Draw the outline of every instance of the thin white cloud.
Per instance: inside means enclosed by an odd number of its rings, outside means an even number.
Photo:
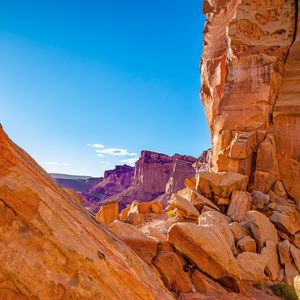
[[[104,155],[105,154],[97,153],[98,158],[99,157],[103,157]]]
[[[99,154],[105,154],[115,156],[136,156],[139,154],[135,153],[130,153],[127,149],[121,148],[105,148],[107,149],[97,150],[95,151]]]
[[[104,148],[104,145],[100,144],[86,144],[89,146],[95,148]]]
[[[134,165],[137,160],[138,162],[138,158],[137,157],[133,157],[135,158],[132,158],[121,160],[122,163],[130,165]]]
[[[107,161],[100,161],[99,163],[101,164],[108,165],[110,163]]]
[[[46,162],[47,165],[58,166],[70,166],[70,164],[66,162],[60,163],[62,162],[51,161]]]

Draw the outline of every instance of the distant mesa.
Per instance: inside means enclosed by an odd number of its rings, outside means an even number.
[[[108,202],[115,202],[119,203],[120,210],[124,208],[135,200],[141,202],[150,201],[156,198],[165,206],[171,194],[183,188],[185,178],[194,177],[197,169],[202,170],[208,170],[209,151],[203,152],[199,159],[189,156],[177,154],[170,156],[163,154],[150,151],[142,151],[139,159],[134,167],[126,165],[118,165],[112,170],[106,170],[103,177],[97,178],[82,176],[77,176],[62,174],[50,174],[63,188],[72,188],[81,194],[83,198],[83,205],[89,210],[95,213],[99,210],[100,206]]]

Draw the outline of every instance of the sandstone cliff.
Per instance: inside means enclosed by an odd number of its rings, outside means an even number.
[[[164,194],[170,195],[170,193],[176,192],[184,187],[184,179],[188,177],[193,177],[196,171],[193,165],[197,160],[193,157],[176,154],[172,156],[148,151],[142,151],[140,158],[136,163],[134,177],[132,185],[127,189],[120,193],[106,200],[109,202],[118,202],[122,208],[136,200],[141,202],[150,201]]]
[[[82,193],[83,197],[83,203],[86,208],[94,212],[98,211],[101,204],[106,199],[112,196],[120,193],[128,188],[132,184],[134,176],[134,167],[126,165],[117,165],[113,170],[109,170],[105,171],[104,176],[102,181],[96,184],[92,187],[86,192]]]
[[[204,106],[211,134],[212,146],[212,171],[234,171],[250,176],[250,189],[261,191],[265,193],[269,192],[276,182],[283,185],[289,196],[296,201],[300,200],[300,92],[299,86],[300,62],[300,43],[298,2],[293,0],[279,0],[273,1],[257,0],[204,1],[203,11],[206,15],[206,23],[204,31],[204,43],[201,70],[202,85],[201,96]]]
[[[71,196],[58,186],[48,174],[26,153],[12,142],[0,127],[0,246],[0,299],[44,299],[154,299],[174,299],[164,287],[156,273],[113,234],[103,226],[95,222],[81,206]]]

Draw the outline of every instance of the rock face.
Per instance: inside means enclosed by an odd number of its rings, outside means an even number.
[[[204,31],[204,43],[201,70],[202,85],[201,96],[210,130],[212,143],[212,157],[211,162],[213,171],[232,171],[244,174],[249,176],[252,189],[266,193],[270,191],[275,182],[282,181],[283,185],[289,196],[296,200],[300,200],[300,89],[299,85],[300,73],[300,33],[298,5],[294,0],[265,1],[245,0],[241,1],[231,0],[221,2],[204,0],[203,10],[206,15],[206,23]]]
[[[146,299],[173,299],[155,272],[114,235],[102,225],[96,223],[83,208],[58,186],[48,174],[26,153],[12,142],[0,127],[0,231],[1,238],[0,243],[0,299]]]
[[[174,156],[170,156],[148,151],[142,151],[140,159],[137,161],[132,185],[127,189],[120,193],[108,199],[107,201],[119,202],[120,208],[124,208],[134,200],[138,200],[139,202],[150,201],[160,196],[161,196],[165,205],[171,194],[172,193],[176,192],[184,187],[184,182],[185,178],[191,177],[195,176],[196,169],[193,165],[197,160],[193,157],[175,154]]]
[[[104,176],[102,181],[96,184],[86,192],[83,192],[84,206],[88,209],[94,212],[97,212],[102,203],[108,198],[121,192],[128,188],[132,184],[134,176],[134,167],[126,165],[120,165],[115,167],[115,169],[111,170],[105,171]]]

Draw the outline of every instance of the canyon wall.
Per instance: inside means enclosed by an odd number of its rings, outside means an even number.
[[[171,194],[172,193],[176,192],[184,187],[184,178],[195,176],[196,170],[194,165],[197,160],[195,157],[176,154],[171,156],[150,151],[142,151],[139,159],[136,164],[135,169],[134,178],[131,186],[126,189],[122,192],[111,197],[106,200],[108,202],[118,202],[121,209],[126,207],[126,205],[130,204],[135,200],[142,202],[150,201],[158,197],[162,196],[164,204]]]
[[[202,83],[201,96],[210,130],[212,143],[212,154],[211,167],[212,171],[233,171],[245,174],[250,177],[249,188],[253,190],[259,190],[265,193],[269,192],[276,182],[281,181],[289,195],[296,201],[300,201],[300,90],[299,86],[300,72],[300,48],[298,3],[293,0],[243,0],[213,1],[204,1],[203,11],[206,15],[203,54],[201,62],[201,75]]]

